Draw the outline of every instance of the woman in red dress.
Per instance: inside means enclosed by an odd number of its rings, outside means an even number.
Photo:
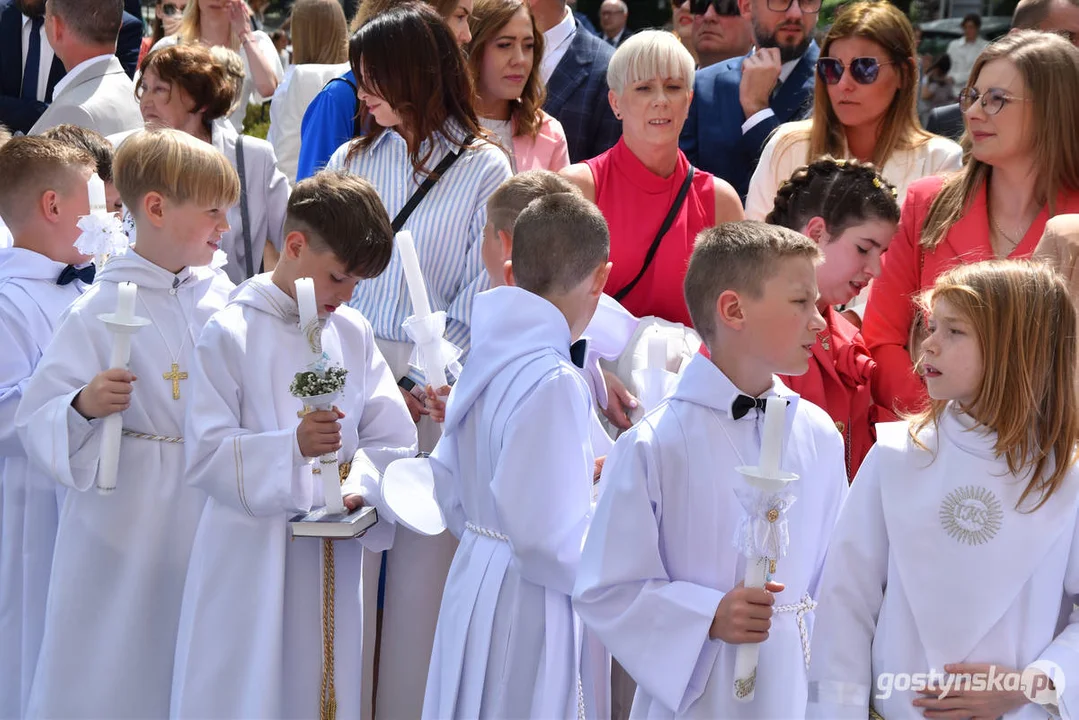
[[[691,323],[682,292],[682,284],[696,235],[703,229],[719,223],[745,218],[739,197],[727,182],[696,169],[670,226],[657,243],[657,236],[677,199],[691,167],[677,143],[691,103],[694,65],[692,56],[671,33],[660,31],[638,32],[617,49],[608,66],[609,100],[616,116],[623,121],[623,136],[613,148],[597,157],[564,169],[562,173],[599,207],[610,226],[612,271],[605,290],[637,317],[652,316],[687,325]],[[657,248],[649,262],[649,250],[655,244]]]
[[[911,357],[918,353],[914,298],[921,291],[932,286],[937,276],[955,265],[999,258],[1030,258],[1050,216],[1079,212],[1079,138],[1074,125],[1079,113],[1079,50],[1057,35],[1033,31],[1015,31],[985,49],[974,64],[967,87],[959,95],[968,129],[964,141],[970,150],[966,167],[952,176],[926,178],[911,185],[904,203],[900,227],[869,297],[862,333],[878,368],[872,385],[876,403],[899,412],[915,412],[926,402],[926,393],[921,378],[915,374]]]
[[[848,478],[852,480],[875,439],[874,423],[890,418],[873,405],[870,391],[875,366],[856,327],[833,308],[850,302],[870,281],[880,275],[881,260],[897,229],[900,210],[895,198],[896,190],[869,164],[834,159],[827,156],[795,171],[779,189],[767,222],[799,231],[819,243],[825,260],[817,267],[818,307],[828,326],[818,336],[806,374],[799,376],[781,376],[781,380],[803,398],[826,410],[845,440]]]

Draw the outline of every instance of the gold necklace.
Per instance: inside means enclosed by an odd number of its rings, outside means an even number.
[[[1000,235],[1009,243],[1010,247],[1014,249],[1018,245],[1025,233],[1025,231],[1020,234],[1019,238],[1015,239],[1003,230],[994,217],[992,213],[987,213],[991,224],[993,228]],[[1028,224],[1027,229],[1031,226]]]

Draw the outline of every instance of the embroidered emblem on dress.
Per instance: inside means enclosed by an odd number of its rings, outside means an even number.
[[[993,539],[1002,526],[1003,514],[1001,503],[991,491],[983,487],[973,486],[966,486],[954,490],[945,497],[939,512],[940,521],[947,534],[957,541],[970,545],[981,545]]]

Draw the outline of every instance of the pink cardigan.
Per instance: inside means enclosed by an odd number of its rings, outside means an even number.
[[[524,135],[514,135],[513,141],[517,173],[533,170],[548,170],[556,172],[570,164],[566,135],[559,121],[541,110],[542,118],[540,129],[535,138]]]

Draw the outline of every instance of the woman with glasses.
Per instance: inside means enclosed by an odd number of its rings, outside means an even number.
[[[187,0],[172,0],[166,1],[158,0],[155,7],[151,34],[142,40],[138,62],[140,66],[144,57],[154,45],[164,37],[173,35],[179,32],[183,13],[187,4]]]
[[[865,314],[863,337],[878,367],[872,391],[878,405],[902,411],[917,411],[927,399],[923,382],[915,372],[911,357],[918,358],[923,318],[917,317],[912,298],[933,284],[938,275],[957,264],[996,259],[1030,258],[1050,216],[1079,212],[1079,136],[1074,125],[1079,115],[1079,50],[1057,35],[1032,31],[1014,31],[988,47],[975,62],[967,86],[959,93],[971,149],[963,171],[943,177],[926,178],[911,186],[903,207],[900,227],[888,250],[880,277],[875,280]]]
[[[916,114],[919,79],[913,28],[904,14],[889,2],[858,2],[842,10],[826,36],[817,66],[812,119],[781,125],[766,144],[750,183],[746,204],[747,218],[762,220],[771,208],[778,188],[798,168],[824,155],[870,162],[880,168],[883,176],[897,188],[901,203],[909,184],[920,178],[960,168],[963,153],[958,144],[924,131]]]
[[[475,105],[480,124],[494,135],[509,155],[514,173],[536,170],[558,171],[570,164],[567,139],[560,123],[541,109],[547,93],[539,71],[544,45],[543,33],[539,32],[528,4],[523,0],[476,0],[470,23],[472,38],[467,47],[468,62],[476,87]]]

